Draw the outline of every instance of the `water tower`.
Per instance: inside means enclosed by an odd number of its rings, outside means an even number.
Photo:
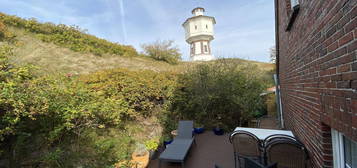
[[[204,15],[205,9],[200,7],[198,7],[192,10],[192,12],[193,16],[189,18],[183,23],[183,27],[185,28],[185,32],[186,42],[190,44],[190,57],[192,61],[208,61],[216,59],[213,57],[210,43],[214,38],[214,26],[216,22],[214,17],[206,16]]]

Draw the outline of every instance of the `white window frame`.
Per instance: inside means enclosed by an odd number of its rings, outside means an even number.
[[[345,161],[345,153],[344,149],[345,149],[344,139],[344,135],[340,132],[336,131],[338,130],[331,129],[332,142],[333,156],[334,161],[333,159],[334,168],[351,168]]]
[[[332,142],[333,154],[333,158],[334,168],[345,168],[344,148],[343,139],[343,134],[337,131],[338,130],[331,129]]]

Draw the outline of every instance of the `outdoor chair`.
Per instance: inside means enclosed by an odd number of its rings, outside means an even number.
[[[239,164],[239,167],[243,166],[242,165],[241,161],[241,157],[247,157],[255,159],[259,161],[259,162],[263,162],[262,158],[262,146],[261,142],[258,137],[251,133],[246,131],[236,131],[231,134],[229,139],[230,141],[233,145],[234,152],[235,166],[237,168]]]
[[[303,144],[297,141],[287,138],[283,139],[277,139],[270,141],[267,145],[266,143],[265,151],[266,163],[269,164],[274,163],[278,163],[278,168],[305,168],[307,167],[308,159],[308,154]]]
[[[243,168],[277,168],[277,163],[274,163],[270,165],[266,166],[265,166],[262,164],[252,159],[247,157],[243,157],[244,159],[244,163],[245,167]]]
[[[270,142],[278,139],[285,140],[283,139],[288,139],[300,142],[296,139],[297,138],[288,135],[282,134],[273,134],[275,135],[271,135],[267,137],[263,140],[263,147],[264,147]]]
[[[181,166],[184,167],[184,163],[186,156],[190,149],[193,143],[195,142],[193,134],[193,121],[179,121],[178,130],[178,134],[174,139],[172,143],[168,145],[164,152],[160,155],[159,160],[159,167],[161,166],[161,162],[163,161],[168,162],[172,162],[181,163]]]

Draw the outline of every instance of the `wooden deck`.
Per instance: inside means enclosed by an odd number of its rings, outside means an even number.
[[[208,131],[204,133],[197,135],[196,138],[197,145],[193,145],[186,159],[185,164],[185,168],[214,168],[215,163],[220,166],[220,168],[234,168],[234,163],[233,150],[232,146],[229,142],[229,133],[221,136],[214,135],[212,131]],[[161,168],[180,168],[181,166],[180,164],[168,163],[162,163]],[[151,161],[149,168],[158,168],[158,159]]]
[[[202,134],[196,135],[196,139],[197,145],[193,145],[185,161],[185,168],[214,168],[216,164],[221,168],[234,168],[234,162],[233,149],[232,145],[229,141],[229,133],[221,136],[214,135],[213,131],[207,131]],[[270,117],[266,117],[261,119],[261,123],[260,128],[274,129],[278,129],[275,118]],[[181,166],[180,164],[168,163],[162,163],[161,168],[180,168]],[[150,161],[148,168],[158,168],[158,159]]]

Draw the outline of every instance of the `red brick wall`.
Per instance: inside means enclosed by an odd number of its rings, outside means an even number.
[[[287,4],[286,0],[278,0],[278,31],[279,75],[281,86],[282,106],[285,123],[286,128],[292,130],[308,148],[312,161],[312,165],[317,168],[324,167],[332,167],[332,156],[330,128],[333,128],[343,133],[357,142],[357,39],[357,0],[300,0],[300,10],[294,23],[290,31],[286,31],[285,29],[289,19],[286,6]]]

